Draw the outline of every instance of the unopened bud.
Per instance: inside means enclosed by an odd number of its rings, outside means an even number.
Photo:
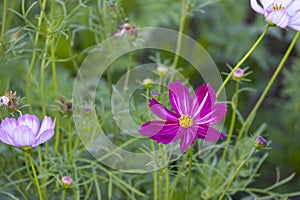
[[[267,143],[266,138],[265,140],[262,136],[258,136],[255,141],[254,146],[257,150],[261,150],[265,148],[267,145]]]
[[[64,176],[64,178],[63,176],[61,180],[63,188],[66,188],[64,189],[71,187],[72,183],[73,183],[73,179],[69,176]]]
[[[129,41],[135,41],[137,39],[138,35],[138,33],[137,29],[133,28],[134,29],[129,29],[127,33],[127,37]]]
[[[158,100],[161,94],[158,92],[151,92],[151,98]]]
[[[149,88],[151,88],[153,84],[153,83],[152,79],[146,78],[148,79],[144,79],[143,82],[144,87]]]
[[[233,79],[237,81],[241,80],[244,76],[244,70],[240,68],[237,68],[234,73],[233,75]]]
[[[162,77],[166,75],[169,69],[165,66],[161,65],[159,66],[158,66],[156,70],[157,70],[157,74]]]

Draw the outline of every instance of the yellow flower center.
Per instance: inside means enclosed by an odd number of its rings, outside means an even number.
[[[280,10],[285,8],[284,5],[280,4],[280,5],[275,4],[273,7],[273,10]]]
[[[186,128],[188,128],[192,126],[193,124],[193,120],[191,116],[189,115],[182,115],[179,119],[179,123],[181,127]]]

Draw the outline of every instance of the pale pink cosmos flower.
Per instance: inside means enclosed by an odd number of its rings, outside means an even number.
[[[189,91],[181,82],[177,81],[169,84],[169,97],[171,106],[175,112],[168,109],[154,99],[149,100],[149,106],[152,112],[163,120],[149,121],[143,124],[139,132],[141,135],[146,136],[160,143],[166,144],[180,140],[180,149],[182,153],[185,153],[189,146],[193,145],[196,139],[199,138],[206,141],[212,142],[217,141],[220,137],[225,139],[227,137],[210,126],[219,123],[225,115],[227,111],[225,103],[215,103],[216,99],[215,91],[211,88],[209,84],[201,86],[196,92],[193,98],[191,98]]]
[[[298,0],[250,0],[250,2],[252,9],[259,13],[264,15],[267,22],[270,22],[282,28],[286,28],[288,26],[298,31],[300,31],[300,1]]]
[[[51,117],[45,116],[41,124],[40,123],[38,118],[34,115],[25,114],[24,116],[20,116],[18,119],[12,118],[6,118],[1,122],[0,129],[0,141],[11,146],[20,147],[24,150],[30,150],[35,147],[47,141],[53,137],[56,120],[52,121]]]

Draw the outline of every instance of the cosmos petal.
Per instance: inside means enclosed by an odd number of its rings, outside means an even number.
[[[297,11],[293,17],[291,17],[291,18],[288,26],[297,31],[300,31],[300,11],[298,11],[298,13]]]
[[[188,148],[193,145],[197,135],[195,132],[188,128],[189,129],[185,129],[185,133],[183,134],[182,135],[180,143],[180,149],[182,153],[185,153]]]
[[[262,8],[257,2],[257,0],[250,0],[250,4],[252,9],[258,13],[263,14],[264,14],[265,10],[264,12],[263,6]]]
[[[8,135],[13,135],[11,134],[15,131],[14,130],[17,126],[17,120],[13,118],[5,118],[1,123],[1,129],[5,131]]]
[[[170,103],[175,112],[179,115],[185,115],[189,113],[189,107],[191,103],[191,99],[189,91],[185,86],[183,86],[181,82],[177,80],[176,82],[172,83],[169,84],[169,95]]]
[[[44,143],[52,138],[54,134],[54,129],[48,129],[44,131],[43,131],[36,140],[34,146],[32,147],[35,147],[43,143]]]
[[[275,1],[277,0],[259,0],[261,3],[264,9],[268,9],[271,5],[276,4],[278,5],[279,4]]]
[[[25,146],[29,146],[33,147],[33,145],[35,142],[35,135],[32,130],[32,129],[27,126],[20,125],[19,127],[18,125],[14,131],[12,139],[14,144],[14,146],[22,147]]]
[[[34,115],[25,114],[25,115],[19,117],[17,121],[18,125],[26,126],[32,129],[33,133],[36,134],[38,133],[40,125],[39,119]]]
[[[273,23],[282,28],[286,28],[287,24],[288,25],[290,17],[288,15],[285,10],[278,10],[280,11],[275,11],[271,12],[267,15],[266,16],[266,21],[272,22]]]
[[[52,124],[52,119],[50,117],[46,116],[44,116],[44,118],[41,124],[41,126],[36,137],[39,138],[42,133],[46,130],[50,129],[54,129],[55,127],[56,120],[55,118]]]
[[[179,124],[171,123],[167,123],[163,121],[150,121],[148,122],[147,122],[142,125],[140,130],[138,131],[141,135],[146,136],[157,141],[158,143],[161,142],[165,144],[171,142],[176,135],[178,131],[179,127]]]
[[[200,133],[198,134],[198,138],[202,138],[201,139],[209,142],[213,142],[217,141],[220,137],[224,139],[226,139],[226,136],[217,130],[213,128],[208,128],[207,132],[205,133]]]
[[[9,145],[13,145],[14,144],[10,137],[8,133],[1,129],[0,130],[0,141],[4,143]]]
[[[300,10],[300,1],[298,0],[294,0],[296,1],[292,1],[288,6],[286,9],[286,13],[287,12],[289,16],[294,16],[296,12]]]
[[[149,106],[152,112],[160,118],[167,121],[178,122],[179,116],[178,116],[174,113],[169,110],[154,99],[150,99],[152,100],[149,100]]]
[[[224,117],[225,116],[227,111],[227,107],[226,103],[219,103],[215,105],[214,104],[213,110],[205,115],[207,116],[201,116],[203,117],[196,120],[195,119],[195,124],[207,124],[211,125],[219,123]]]

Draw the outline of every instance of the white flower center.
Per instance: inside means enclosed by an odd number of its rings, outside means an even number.
[[[186,128],[188,128],[192,126],[193,124],[193,120],[191,116],[189,115],[182,115],[179,119],[179,123],[181,127]]]

